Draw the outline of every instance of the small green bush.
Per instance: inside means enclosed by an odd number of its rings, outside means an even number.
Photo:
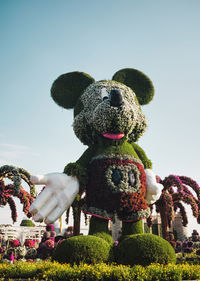
[[[129,265],[133,265],[137,264],[146,266],[152,263],[158,263],[162,264],[175,263],[176,261],[176,257],[175,252],[171,245],[167,241],[160,237],[156,235],[150,234],[134,234],[136,235],[131,235],[125,239],[121,242],[119,244],[117,252],[116,257],[117,262],[122,264]]]
[[[36,225],[30,220],[26,219],[24,219],[23,221],[22,219],[20,226],[33,227]]]
[[[103,232],[96,232],[98,233],[94,233],[93,236],[94,236],[104,239],[108,244],[113,245],[114,241],[114,240],[110,234]]]
[[[111,247],[104,239],[90,235],[86,235],[88,236],[76,236],[69,238],[65,240],[59,244],[58,245],[53,255],[53,260],[55,260],[61,263],[63,263],[80,264],[81,262],[89,264],[93,264],[101,262],[105,262],[108,261]]]

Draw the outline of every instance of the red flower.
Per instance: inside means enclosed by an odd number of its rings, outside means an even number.
[[[30,239],[26,239],[24,243],[25,246],[29,248],[33,247],[35,243],[34,242],[34,241]]]

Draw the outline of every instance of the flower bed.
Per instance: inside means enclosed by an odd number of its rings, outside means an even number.
[[[1,280],[10,279],[8,280],[17,279],[29,279],[58,280],[86,280],[94,281],[100,280],[104,281],[111,280],[115,281],[121,280],[128,281],[135,280],[139,281],[164,280],[172,280],[176,281],[181,280],[196,280],[200,278],[200,265],[191,265],[187,264],[179,265],[174,265],[170,264],[165,266],[158,264],[152,264],[146,267],[136,266],[131,267],[127,266],[111,264],[109,265],[104,263],[93,265],[82,264],[71,266],[68,264],[60,264],[56,262],[43,261],[39,262],[29,263],[18,262],[14,264],[0,264],[0,276]]]

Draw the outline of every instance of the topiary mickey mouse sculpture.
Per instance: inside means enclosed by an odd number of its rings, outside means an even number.
[[[133,225],[149,216],[149,205],[159,198],[162,186],[158,184],[152,170],[152,164],[140,147],[135,143],[146,129],[147,123],[140,106],[149,103],[154,95],[154,88],[150,79],[140,71],[126,68],[119,71],[113,76],[112,80],[104,80],[97,82],[90,76],[82,72],[73,72],[62,75],[55,80],[51,89],[51,96],[57,104],[67,109],[74,108],[74,120],[73,127],[76,135],[88,148],[76,163],[71,163],[66,166],[63,174],[48,174],[44,176],[32,176],[32,181],[36,184],[44,184],[47,186],[32,205],[30,209],[36,221],[44,220],[47,224],[55,221],[72,203],[79,189],[86,191],[84,211],[99,219],[92,219],[91,222],[96,226],[89,229],[98,229],[98,225],[105,224],[106,220],[112,219],[115,214],[124,222],[123,227],[128,224]],[[124,228],[122,233],[127,233]]]
[[[150,79],[143,73],[135,69],[126,68],[121,70],[114,74],[112,80],[104,80],[96,82],[91,76],[82,72],[73,72],[62,75],[55,80],[51,89],[51,96],[58,105],[67,109],[74,108],[74,120],[73,127],[76,135],[88,148],[76,162],[67,165],[61,174],[56,173],[31,177],[32,182],[36,184],[45,184],[46,187],[32,204],[30,211],[36,221],[44,221],[48,224],[53,222],[59,218],[65,210],[69,208],[79,191],[85,191],[85,199],[84,212],[92,215],[89,234],[93,234],[97,232],[107,232],[108,220],[112,220],[115,215],[123,222],[122,227],[123,236],[142,232],[142,219],[147,218],[150,213],[148,205],[154,203],[161,195],[162,185],[158,184],[152,170],[152,164],[142,149],[135,143],[144,132],[147,126],[147,121],[141,110],[141,105],[148,104],[154,96],[154,88]]]

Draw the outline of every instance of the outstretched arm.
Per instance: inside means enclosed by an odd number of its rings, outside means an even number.
[[[76,196],[79,190],[79,185],[78,180],[74,177],[69,176],[63,173],[53,173],[44,175],[36,176],[31,176],[32,183],[40,185],[45,185],[45,189],[40,193],[36,199],[32,204],[29,210],[32,215],[35,221],[43,221],[47,224],[52,223],[58,219],[62,215],[64,211],[70,207]]]
[[[35,184],[41,185],[45,185],[45,189],[40,193],[36,199],[32,204],[29,210],[32,215],[35,221],[43,221],[48,224],[53,222],[57,220],[63,213],[66,210],[70,207],[79,191],[82,191],[87,181],[87,166],[91,158],[94,153],[92,149],[87,149],[76,163],[69,163],[65,168],[63,173],[55,173],[47,174],[43,176],[32,176],[31,181]]]

